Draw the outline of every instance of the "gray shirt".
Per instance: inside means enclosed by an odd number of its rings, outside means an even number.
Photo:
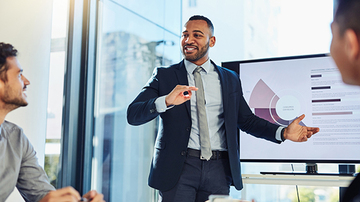
[[[41,200],[48,192],[55,189],[49,182],[46,174],[42,167],[38,163],[35,150],[24,134],[22,129],[16,125],[5,120],[1,125],[0,144],[0,201],[4,201],[9,196],[16,186],[25,201],[32,202]]]
[[[204,91],[206,100],[206,110],[208,122],[210,139],[211,147],[212,150],[217,150],[226,151],[227,149],[225,134],[223,111],[223,105],[222,101],[221,88],[219,76],[215,69],[214,65],[208,60],[203,64],[201,66],[204,70],[200,72],[204,87]],[[198,123],[195,92],[190,100],[192,125],[188,147],[193,149],[200,150],[200,140]],[[195,86],[194,77],[192,73],[197,66],[189,61],[184,60],[185,67],[187,72],[188,84],[190,86]],[[158,98],[155,102],[156,108],[159,113],[165,112],[175,106],[166,107],[165,100],[166,95]]]
[[[225,134],[224,119],[224,114],[221,87],[220,80],[219,76],[213,64],[208,59],[205,63],[200,66],[204,69],[200,73],[203,84],[206,103],[206,112],[211,143],[211,150],[219,150],[223,151],[227,150]],[[200,140],[198,120],[197,114],[196,99],[196,92],[195,95],[191,97],[190,101],[192,125],[188,147],[193,149],[200,150]],[[184,60],[185,67],[187,71],[187,74],[189,86],[195,86],[195,82],[193,72],[197,66],[193,63],[186,60]]]

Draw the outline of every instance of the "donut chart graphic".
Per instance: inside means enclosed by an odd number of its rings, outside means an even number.
[[[289,125],[294,119],[296,119],[301,112],[301,105],[299,100],[296,96],[289,94],[285,94],[281,96],[276,95],[270,87],[261,79],[260,79],[255,86],[250,96],[249,103],[249,107],[254,109],[254,112],[257,116],[269,121],[269,122],[280,125],[285,126]],[[305,126],[305,125],[302,121],[298,124]]]

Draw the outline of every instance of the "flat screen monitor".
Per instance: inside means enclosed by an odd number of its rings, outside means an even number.
[[[305,118],[299,123],[303,125],[319,127],[320,131],[306,142],[297,143],[287,140],[279,145],[275,143],[249,135],[240,130],[240,159],[244,162],[294,162],[317,163],[360,163],[360,87],[343,84],[340,74],[332,58],[326,54],[317,54],[292,57],[271,58],[241,61],[223,62],[222,66],[238,73],[240,78],[244,97],[254,114],[271,122],[285,127],[301,114],[305,114]]]

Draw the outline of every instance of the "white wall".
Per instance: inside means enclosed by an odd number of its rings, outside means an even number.
[[[51,31],[52,7],[52,0],[0,0],[0,41],[13,44],[19,52],[18,59],[24,70],[23,74],[31,81],[27,91],[29,104],[27,107],[18,109],[10,113],[6,118],[6,120],[13,122],[23,128],[25,133],[33,145],[37,153],[40,165],[44,165],[45,138],[46,132],[48,82],[50,57]],[[22,201],[21,196],[12,194],[7,201]]]

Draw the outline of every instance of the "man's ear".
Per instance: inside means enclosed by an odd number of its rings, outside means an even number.
[[[354,60],[360,60],[360,42],[359,38],[355,32],[355,31],[351,29],[347,29],[344,34],[345,44],[345,49],[346,55],[347,55],[349,60],[354,62]]]
[[[210,37],[210,39],[209,46],[212,47],[215,45],[216,40],[215,36],[214,36]]]

